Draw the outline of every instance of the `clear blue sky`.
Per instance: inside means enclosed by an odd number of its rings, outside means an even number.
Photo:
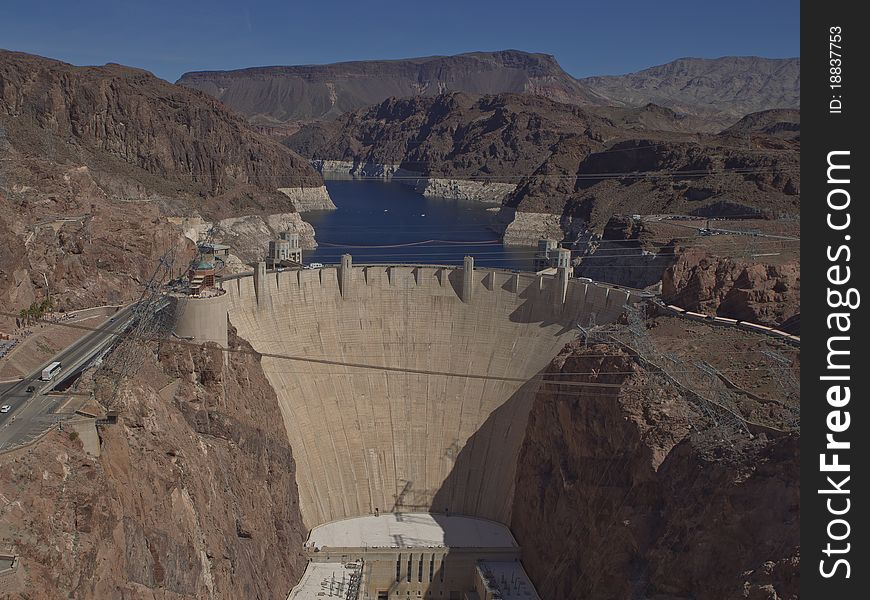
[[[510,48],[554,54],[562,66],[574,76],[626,73],[686,56],[758,55],[768,57],[799,56],[799,1],[768,0],[709,2],[703,0],[585,1],[508,0],[498,1],[451,0],[388,2],[378,0],[332,1],[118,0],[25,0],[0,4],[0,47],[38,54],[81,65],[114,62],[145,68],[172,82],[188,70],[229,69],[263,65],[324,63],[345,60],[396,58]]]

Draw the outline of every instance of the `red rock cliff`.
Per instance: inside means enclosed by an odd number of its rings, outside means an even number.
[[[698,426],[702,415],[674,388],[645,372],[625,353],[605,344],[588,347],[569,345],[550,367],[550,374],[563,373],[566,380],[590,382],[595,388],[554,385],[539,393],[532,410],[519,462],[511,527],[523,549],[523,562],[543,599],[596,599],[654,598],[711,600],[758,599],[793,599],[798,597],[799,549],[799,438],[797,432],[772,439],[761,436],[736,442],[734,448],[720,443],[718,434],[702,433]]]
[[[153,175],[175,180],[189,191],[210,195],[226,193],[240,186],[250,186],[261,192],[271,192],[280,187],[320,187],[323,181],[306,161],[282,145],[249,129],[244,120],[204,94],[168,83],[142,70],[111,64],[100,67],[79,67],[32,55],[2,51],[0,55],[0,114],[11,130],[12,143],[20,147],[39,144],[40,132],[74,142],[86,151],[119,160]]]
[[[800,313],[800,258],[787,259],[774,263],[762,263],[746,258],[717,256],[698,249],[688,249],[677,253],[677,260],[664,271],[662,278],[662,296],[664,300],[690,310],[773,325],[781,323]]]
[[[0,519],[0,544],[15,547],[21,558],[23,575],[20,587],[5,597],[47,600],[64,598],[99,599],[176,600],[250,598],[283,600],[305,567],[300,552],[306,532],[301,526],[294,464],[277,401],[254,354],[231,354],[226,365],[218,349],[166,346],[158,362],[150,355],[136,377],[121,389],[119,424],[101,428],[101,455],[97,460],[83,453],[80,442],[63,433],[54,433],[35,447],[0,456],[0,487],[5,507]],[[232,339],[234,349],[250,351],[246,343]]]

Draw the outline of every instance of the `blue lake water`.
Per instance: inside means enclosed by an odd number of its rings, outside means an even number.
[[[486,210],[493,205],[464,201],[425,198],[410,187],[397,182],[362,180],[332,180],[325,182],[337,209],[333,211],[315,211],[304,213],[303,218],[314,226],[319,248],[305,253],[305,262],[339,263],[341,254],[350,253],[357,264],[382,263],[462,264],[465,255],[475,256],[475,265],[520,270],[531,270],[533,266],[533,248],[507,248],[502,245],[499,236],[488,226],[495,220],[496,212]]]

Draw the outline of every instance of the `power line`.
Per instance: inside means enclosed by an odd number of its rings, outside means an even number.
[[[747,175],[800,173],[800,167],[789,167],[780,169],[742,168],[711,170],[673,170],[618,172],[562,174],[543,174],[533,173],[525,175],[479,175],[424,173],[417,175],[397,175],[381,176],[353,175],[353,180],[392,181],[417,181],[423,179],[444,179],[464,181],[478,181],[505,182],[529,180],[599,180],[680,178],[693,178],[727,174]],[[296,176],[277,175],[259,178],[263,180],[273,179],[282,181],[309,182],[319,183],[324,180],[322,176],[315,178],[306,175]]]
[[[716,223],[734,223],[738,225],[755,222],[762,224],[782,222],[797,223],[797,219],[792,217],[765,218],[762,212],[758,212],[730,214],[726,216],[678,215],[647,214],[639,216],[644,224],[653,224],[657,226],[673,226],[694,229],[698,229],[696,225],[685,224],[685,221],[710,221]],[[464,228],[479,229],[480,224],[451,223],[448,229],[441,231],[451,231]],[[370,225],[322,225],[318,226],[339,229],[368,229]],[[469,201],[477,204],[476,208],[516,208],[496,203]],[[404,217],[415,218],[423,216],[411,212],[399,214]],[[430,198],[420,195],[421,198],[434,202],[438,202],[445,199]],[[416,207],[422,210],[433,206],[440,208],[432,204],[423,204]],[[376,208],[370,213],[357,213],[361,215],[375,215],[380,214]],[[626,213],[612,216],[629,217]],[[429,230],[427,226],[420,225],[421,229]],[[406,228],[414,229],[413,225]],[[388,183],[383,180],[379,183]],[[343,210],[339,206],[338,211]],[[329,214],[334,214],[331,210]],[[331,182],[335,180],[326,180]]]
[[[408,263],[410,258],[423,257],[432,258],[471,255],[477,257],[492,257],[496,260],[530,259],[538,256],[539,252],[530,250],[511,250],[507,248],[495,251],[480,251],[462,246],[452,250],[448,247],[432,246],[430,251],[411,253],[387,252],[365,252],[369,250],[381,250],[382,246],[352,246],[334,245],[322,250],[308,252],[317,256],[340,256],[350,250],[359,250],[359,258],[396,258],[398,263]],[[574,258],[579,258],[588,263],[592,263],[608,258],[634,259],[644,261],[661,258],[679,259],[680,255],[676,253],[664,252],[650,252],[642,255],[635,248],[611,248],[603,251],[586,253],[582,250],[570,250]],[[734,246],[730,248],[722,248],[717,251],[709,249],[709,255],[721,258],[742,257],[754,250],[773,250],[780,249],[786,252],[791,252],[798,249],[783,248],[776,242],[772,242],[770,246],[760,245],[754,247]],[[687,248],[706,250],[701,246],[688,246]]]
[[[380,371],[409,374],[521,383],[533,381],[571,387],[621,387],[621,385],[589,382],[573,382],[539,376],[529,378],[500,376],[495,375],[431,370],[353,362],[311,356],[291,355],[236,348],[219,348],[223,352],[245,354],[289,361]],[[69,323],[53,323],[46,319],[42,318],[37,320],[51,324],[89,331],[112,332],[109,328],[91,327]],[[161,336],[159,336],[161,343],[200,348],[201,344]],[[116,338],[123,339],[134,338],[145,343],[151,339],[127,333],[116,333]],[[313,375],[330,374],[354,375],[350,373],[317,372],[303,371]],[[269,369],[268,372],[285,373],[297,373],[297,371],[284,371]],[[570,375],[594,375],[597,373],[574,372]],[[0,312],[2,315],[15,317],[14,313]],[[263,343],[263,340],[253,339],[248,343]],[[628,375],[634,371],[621,373]],[[746,369],[733,369],[738,372]],[[756,370],[770,370],[760,368]],[[603,357],[609,355],[597,355]]]
[[[225,348],[218,346],[219,350],[224,353],[245,354],[262,357],[312,364],[318,364],[399,373],[461,378],[477,380],[486,380],[523,383],[536,380],[548,383],[555,383],[576,387],[619,387],[618,385],[608,384],[573,382],[552,382],[539,378],[528,378],[501,376],[475,373],[467,373],[421,369],[405,367],[385,366],[336,360],[258,351],[239,348]],[[169,338],[159,337],[159,342],[188,347],[201,348],[201,344],[184,340]],[[42,318],[37,320],[61,326],[65,326],[94,331],[109,331],[103,328],[93,328],[66,323],[54,323]],[[125,332],[116,334],[116,337],[122,340],[132,339],[145,342],[150,340],[137,337],[132,333]],[[14,317],[14,314],[3,311],[1,315]]]
[[[594,240],[588,245],[595,246],[606,244],[612,244],[619,247],[623,244],[661,242],[665,244],[658,249],[666,248],[668,243],[674,241],[704,241],[715,239],[726,245],[741,245],[737,238],[748,238],[757,239],[756,244],[773,246],[787,244],[799,244],[800,238],[770,239],[765,236],[737,235],[709,236],[684,236],[669,238],[653,238],[630,240]],[[411,247],[434,248],[441,248],[453,246],[471,246],[494,247],[503,246],[503,242],[499,239],[495,238],[490,240],[448,240],[432,239],[392,244],[375,244],[367,245],[348,242],[318,242],[318,249],[326,247],[369,249],[382,249]],[[537,249],[531,246],[503,247],[508,248],[516,248],[515,253],[538,253]],[[373,233],[380,231],[391,231],[388,229],[379,230],[374,229]],[[579,252],[575,249],[566,248],[574,252]]]
[[[640,146],[617,148],[592,152],[588,156],[624,152],[632,152],[654,148],[678,145],[687,145],[702,146],[692,139],[683,139]],[[726,151],[737,150],[746,153],[765,154],[769,152],[780,152],[792,154],[796,154],[795,150],[784,148],[747,149],[739,146],[714,146],[706,148],[712,150]],[[372,163],[376,164],[405,164],[409,163],[418,164],[431,164],[438,161],[400,161],[400,163]],[[428,140],[408,140],[404,145],[414,147],[425,144]],[[373,146],[381,140],[363,140],[355,138],[359,142],[368,146]],[[638,138],[629,138],[616,141],[613,145],[634,141]],[[321,158],[312,160],[340,160],[338,159],[326,159]],[[591,141],[582,138],[581,141]]]
[[[355,256],[355,267],[396,265],[404,259],[413,258],[422,259],[427,258],[447,261],[452,258],[456,258],[457,263],[461,263],[462,256],[469,255],[479,259],[487,264],[500,263],[512,264],[518,261],[530,261],[533,257],[518,256],[505,253],[501,258],[489,257],[472,252],[458,252],[454,254],[418,254],[414,255],[394,254],[362,254]],[[606,265],[612,268],[651,269],[666,270],[662,265],[650,264],[624,265]],[[610,255],[597,258],[621,258],[642,261],[648,261],[655,258],[664,258],[668,256]],[[334,253],[317,253],[313,255],[324,260],[331,258],[338,259],[344,252],[338,251]],[[748,255],[745,251],[739,254],[721,254],[713,255],[722,258],[741,258]],[[408,265],[413,267],[420,266],[426,267],[451,266],[457,265],[444,265],[443,262],[425,264],[421,262],[420,264]],[[593,261],[589,261],[584,265],[589,268],[598,268],[604,265],[596,265]],[[521,270],[524,274],[534,275],[536,271],[530,270]],[[584,259],[595,258],[595,255],[583,256]],[[367,259],[378,259],[373,262],[363,262]]]

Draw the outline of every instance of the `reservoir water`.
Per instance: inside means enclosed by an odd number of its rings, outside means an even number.
[[[325,183],[338,210],[305,212],[302,217],[314,226],[319,248],[305,253],[305,262],[338,263],[342,254],[351,253],[355,264],[411,263],[461,265],[465,255],[475,256],[475,265],[518,270],[531,270],[533,266],[533,248],[504,248],[498,235],[489,227],[495,221],[496,211],[486,209],[493,206],[475,202],[426,198],[408,186],[397,182],[365,180],[329,180]]]

